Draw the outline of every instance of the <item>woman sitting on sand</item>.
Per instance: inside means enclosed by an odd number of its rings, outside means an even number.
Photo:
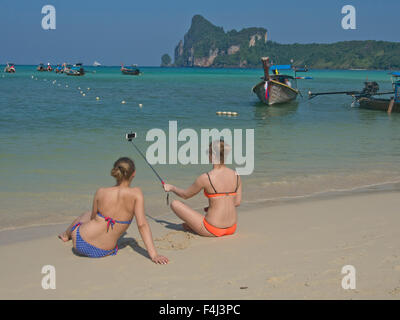
[[[173,192],[180,197],[184,199],[189,199],[204,189],[204,195],[209,199],[209,206],[204,209],[206,213],[205,217],[201,214],[180,201],[174,200],[171,204],[171,208],[177,216],[184,221],[183,226],[186,230],[190,230],[202,236],[217,237],[233,234],[236,229],[237,217],[236,208],[241,204],[242,190],[241,179],[234,170],[230,169],[225,166],[224,161],[230,150],[228,145],[225,145],[224,141],[221,140],[210,143],[209,148],[209,161],[213,164],[213,168],[210,172],[200,175],[192,185],[185,190],[169,184],[163,185],[166,192]]]
[[[65,232],[59,235],[59,238],[65,241],[72,239],[74,248],[79,254],[91,257],[102,257],[110,255],[114,255],[118,252],[117,241],[128,228],[135,216],[138,229],[152,261],[159,264],[164,264],[168,263],[168,258],[157,254],[153,241],[150,228],[145,217],[144,208],[144,199],[141,189],[137,187],[130,189],[130,185],[135,175],[135,164],[130,158],[124,157],[117,160],[114,164],[111,174],[116,180],[117,184],[112,187],[98,189],[94,197],[92,211],[87,212],[75,219]]]

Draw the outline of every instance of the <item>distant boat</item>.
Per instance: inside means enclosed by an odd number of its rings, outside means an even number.
[[[122,64],[121,68],[121,72],[126,75],[140,75],[141,72],[137,66],[138,65],[133,65],[126,67],[125,68]]]
[[[64,73],[70,76],[83,76],[85,73],[85,71],[82,65],[82,63],[78,63],[72,66],[70,65],[66,65],[64,69]]]
[[[51,71],[53,70],[49,62],[46,68],[43,63],[40,63],[37,68],[36,70],[42,72],[47,71]]]
[[[64,65],[60,65],[58,64],[54,70],[56,73],[63,73],[64,71]]]
[[[37,68],[36,70],[42,72],[47,71],[43,63],[40,63]]]
[[[4,72],[9,73],[14,73],[16,72],[15,65],[12,63],[7,63],[6,68],[5,66]]]
[[[262,58],[262,61],[264,69],[264,75],[263,80],[253,87],[252,91],[258,96],[259,100],[265,104],[270,105],[289,102],[296,99],[297,95],[299,94],[299,90],[292,88],[291,80],[295,79],[295,77],[287,75],[282,75],[278,74],[278,69],[292,69],[291,65],[275,66],[270,69],[276,73],[272,75],[269,74],[270,66],[269,58]]]
[[[99,61],[94,61],[93,66],[97,67],[102,65],[100,64],[102,63],[97,62]]]

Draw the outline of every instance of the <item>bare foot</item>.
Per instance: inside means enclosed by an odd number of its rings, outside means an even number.
[[[66,232],[64,232],[58,235],[59,240],[60,239],[64,242],[66,242],[72,239],[70,237],[69,238]]]
[[[185,231],[189,231],[193,232],[193,231],[189,226],[187,223],[182,223],[182,226]]]

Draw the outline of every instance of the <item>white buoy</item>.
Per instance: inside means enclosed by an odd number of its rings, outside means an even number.
[[[98,97],[96,97],[96,100],[100,100],[100,98]]]
[[[83,91],[80,91],[81,94],[83,94]]]
[[[217,111],[216,113],[217,115],[221,115],[222,113],[222,111]]]
[[[225,111],[223,111],[222,114],[225,115],[228,113]]]
[[[232,112],[228,111],[226,114],[230,116],[231,114],[232,116]]]
[[[139,104],[139,106],[141,109],[143,105],[141,104]]]
[[[64,86],[67,88],[68,88],[68,85]]]
[[[238,113],[236,112],[232,112],[233,117],[234,116],[238,116]]]
[[[83,92],[82,96],[86,96],[85,92],[84,94]]]
[[[90,89],[88,86],[87,90],[89,91]]]
[[[78,86],[78,90],[81,90],[80,86],[79,88]]]
[[[123,100],[122,102],[121,100],[121,104],[125,104],[127,102]]]

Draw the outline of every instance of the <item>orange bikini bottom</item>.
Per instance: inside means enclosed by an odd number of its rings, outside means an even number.
[[[205,218],[203,219],[203,223],[206,229],[211,233],[217,237],[220,237],[226,235],[231,235],[235,233],[237,226],[236,222],[233,226],[226,228],[218,228],[213,226],[207,222]]]

